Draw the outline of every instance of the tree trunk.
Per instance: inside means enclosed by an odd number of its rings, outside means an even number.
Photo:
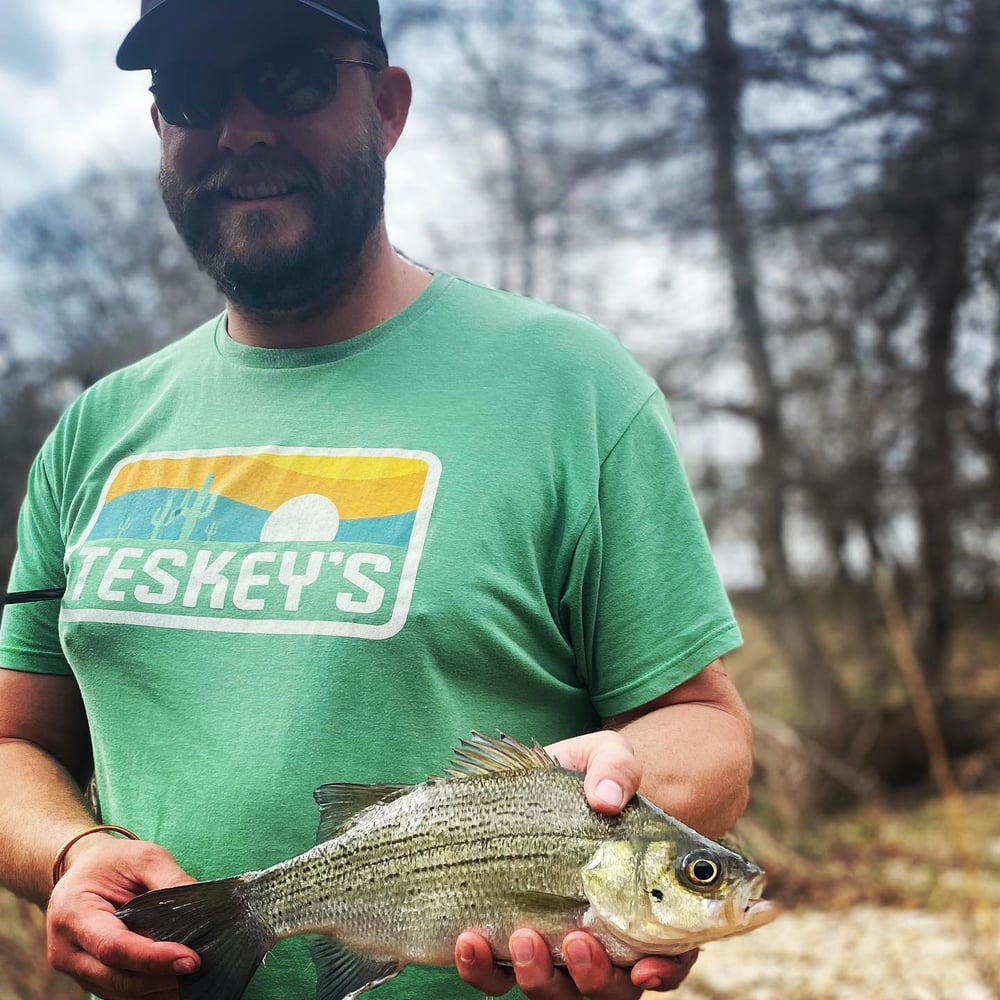
[[[969,248],[983,190],[984,141],[988,142],[998,109],[996,91],[999,21],[993,0],[977,0],[968,21],[968,28],[936,106],[931,108],[926,137],[911,150],[910,161],[903,165],[900,182],[904,191],[911,183],[923,198],[911,236],[917,243],[917,275],[927,303],[919,387],[920,397],[913,478],[920,533],[915,644],[934,701],[944,698],[953,625],[956,488],[955,424],[959,402],[952,375],[960,311],[969,286]]]
[[[764,577],[770,625],[787,656],[811,732],[829,744],[840,743],[847,714],[847,698],[810,624],[802,596],[790,568],[785,539],[786,517],[786,479],[784,466],[787,449],[781,406],[781,395],[773,374],[766,325],[759,302],[757,269],[749,219],[739,191],[737,167],[743,80],[739,53],[731,33],[729,0],[699,0],[704,36],[703,83],[713,164],[713,196],[719,237],[728,263],[736,319],[755,392],[754,419],[761,449],[753,474],[755,541]]]

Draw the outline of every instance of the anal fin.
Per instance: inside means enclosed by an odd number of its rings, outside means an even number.
[[[309,949],[317,971],[317,987],[316,1000],[353,1000],[365,991],[376,987],[398,975],[404,966],[393,960],[388,960],[353,951],[335,938],[321,937],[310,940]]]

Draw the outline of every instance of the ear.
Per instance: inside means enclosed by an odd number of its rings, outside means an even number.
[[[412,99],[412,84],[409,76],[403,68],[391,66],[381,71],[377,76],[375,82],[375,104],[382,126],[386,154],[393,149],[403,131],[408,115]]]
[[[150,112],[151,118],[155,129],[158,135],[162,137],[162,128],[161,119],[155,102],[151,105]]]

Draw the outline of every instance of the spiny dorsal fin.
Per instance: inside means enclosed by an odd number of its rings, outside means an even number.
[[[322,843],[330,839],[353,819],[362,810],[409,790],[413,786],[394,784],[363,784],[331,783],[322,785],[315,790],[314,797],[320,810],[320,819],[317,835],[317,843]]]
[[[462,778],[518,770],[547,769],[559,767],[558,763],[536,740],[530,747],[502,732],[495,737],[473,731],[470,738],[461,739],[459,747],[454,748],[450,766],[445,773],[448,778]]]

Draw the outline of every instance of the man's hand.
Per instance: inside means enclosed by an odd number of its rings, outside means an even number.
[[[636,1000],[644,990],[676,990],[697,958],[697,950],[674,957],[643,957],[631,970],[614,966],[600,942],[586,931],[572,931],[564,940],[565,969],[554,967],[545,939],[530,929],[519,929],[510,938],[511,969],[496,965],[488,942],[478,933],[465,932],[456,941],[455,960],[461,979],[490,996],[502,996],[516,985],[532,1000]],[[559,742],[546,748],[564,767],[585,773],[584,789],[589,804],[595,810],[607,814],[618,813],[638,789],[643,769],[625,735],[606,729]]]
[[[195,971],[201,962],[195,952],[179,944],[153,941],[131,932],[114,915],[115,909],[143,891],[193,882],[166,850],[149,843],[119,840],[94,834],[74,847],[67,872],[53,890],[47,910],[48,958],[53,967],[73,977],[87,990],[109,1000],[179,1000],[177,976]]]
[[[484,938],[474,932],[466,932],[457,939],[455,952],[456,964],[462,979],[489,996],[502,996],[516,985],[532,1000],[580,1000],[584,996],[594,1000],[636,1000],[646,990],[675,990],[686,977],[699,953],[693,951],[674,957],[642,958],[631,970],[613,966],[603,946],[586,931],[573,931],[563,941],[566,969],[554,967],[545,940],[533,930],[517,930],[510,940],[513,969],[495,965],[489,945]]]
[[[618,731],[602,730],[554,743],[546,749],[564,767],[584,774],[584,791],[588,802],[594,810],[608,814],[618,813],[638,790],[642,774],[642,767],[629,740]]]

